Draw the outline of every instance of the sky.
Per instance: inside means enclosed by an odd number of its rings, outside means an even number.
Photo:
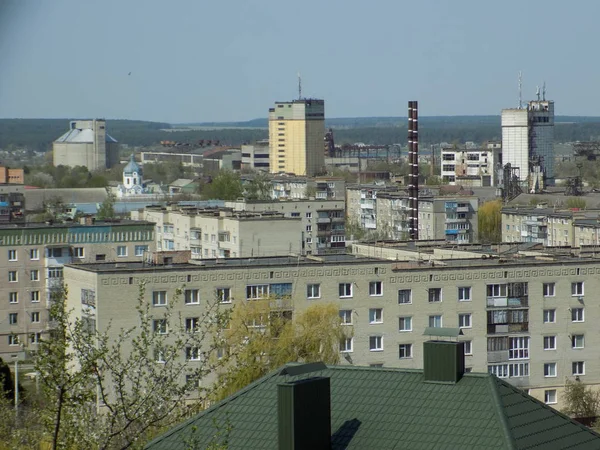
[[[501,109],[518,106],[518,72],[522,71],[524,99],[534,99],[536,87],[546,81],[547,98],[555,101],[556,114],[600,116],[600,102],[597,21],[600,14],[599,0],[562,1],[558,0],[371,0],[142,0],[0,0],[0,118],[83,118],[132,119],[168,122],[243,121],[266,116],[274,101],[288,101],[298,97],[298,71],[302,78],[302,96],[324,98],[328,117],[407,116],[407,100],[419,100],[419,115],[498,115]]]

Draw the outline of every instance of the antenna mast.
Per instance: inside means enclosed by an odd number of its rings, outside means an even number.
[[[522,73],[523,72],[519,71],[518,82],[519,100],[518,109],[522,109]]]
[[[546,84],[544,80],[543,84],[542,93],[542,100],[545,101],[546,99]]]
[[[302,94],[301,77],[300,72],[298,72],[298,99],[301,100],[302,98]]]

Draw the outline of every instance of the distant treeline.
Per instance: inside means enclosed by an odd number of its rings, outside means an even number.
[[[194,124],[194,126],[214,127],[225,127],[216,129],[192,129],[184,131],[163,131],[172,128],[171,124],[154,122],[122,120],[107,120],[107,132],[121,143],[133,146],[152,146],[166,140],[193,144],[200,140],[217,140],[223,145],[236,146],[268,138],[266,119],[256,119],[252,121],[230,124]],[[421,145],[427,145],[441,142],[458,143],[469,141],[481,142],[501,139],[500,116],[441,116],[419,118],[419,133]],[[398,144],[407,144],[406,118],[398,117],[383,117],[381,118],[354,118],[328,119],[325,126],[334,128],[334,137],[337,145],[359,142],[373,145]],[[44,151],[50,150],[52,142],[68,130],[68,119],[0,119],[0,149],[24,148],[33,150]],[[558,116],[555,128],[555,142],[564,142],[600,140],[600,117],[578,117]],[[226,128],[230,125],[236,125],[245,128]]]

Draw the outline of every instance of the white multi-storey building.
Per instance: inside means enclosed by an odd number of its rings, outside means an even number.
[[[502,163],[501,145],[498,143],[489,143],[482,148],[456,148],[454,147],[442,148],[441,153],[441,176],[443,180],[451,185],[459,184],[465,186],[473,186],[475,187],[496,185],[499,181],[497,176],[498,170],[498,164]]]

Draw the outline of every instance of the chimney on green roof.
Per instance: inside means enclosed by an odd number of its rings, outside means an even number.
[[[299,450],[303,449],[320,450],[331,450],[331,418],[330,395],[330,379],[325,377],[315,377],[291,382],[278,384],[278,406],[279,450]]]
[[[464,342],[459,342],[456,340],[462,333],[461,329],[451,328],[426,328],[424,335],[439,337],[446,337],[450,340],[441,340],[439,339],[426,341],[423,345],[424,361],[424,380],[427,382],[442,383],[457,383],[462,377],[465,371]]]

